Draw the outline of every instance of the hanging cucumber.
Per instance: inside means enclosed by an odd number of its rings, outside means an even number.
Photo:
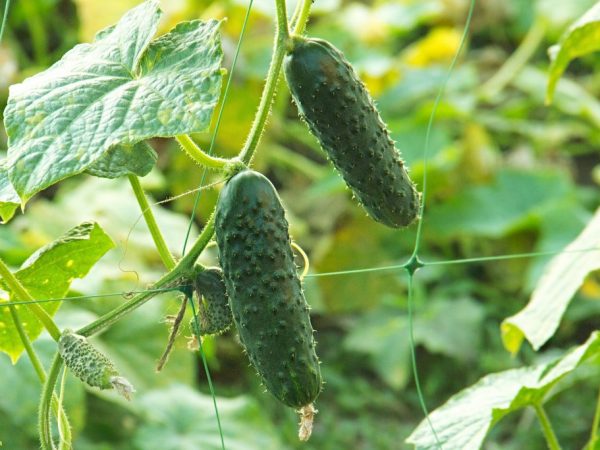
[[[305,300],[293,257],[285,214],[276,190],[268,179],[257,172],[246,170],[235,175],[229,180],[221,192],[216,208],[215,229],[221,266],[223,271],[233,317],[242,343],[252,364],[257,371],[267,389],[282,402],[291,407],[300,409],[302,415],[306,415],[313,411],[312,403],[321,392],[322,382],[308,306]]]
[[[200,335],[222,334],[233,324],[233,320],[223,276],[223,271],[217,267],[210,268],[199,270],[195,276],[193,283],[199,302],[199,309],[197,315],[190,322],[191,329],[196,331]],[[197,322],[200,329],[195,329]]]
[[[284,70],[288,85],[301,117],[315,136],[356,197],[373,219],[390,227],[402,227],[411,224],[419,215],[419,195],[408,175],[402,159],[366,88],[342,53],[325,40],[294,37],[289,51],[284,62]]]

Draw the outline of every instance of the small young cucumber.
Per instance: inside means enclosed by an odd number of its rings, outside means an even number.
[[[396,228],[410,225],[419,215],[419,195],[408,175],[402,159],[366,88],[342,53],[327,41],[295,37],[292,46],[284,61],[284,70],[288,85],[301,117],[315,136],[356,197],[373,219],[385,225]]]
[[[66,329],[62,333],[58,343],[59,347],[59,352],[65,364],[76,377],[90,386],[102,389],[115,389],[128,400],[132,392],[134,392],[133,386],[124,378],[120,376],[110,359],[100,352],[83,336],[74,333],[72,330]]]
[[[283,207],[275,188],[267,178],[256,172],[247,170],[238,173],[229,180],[221,192],[217,203],[215,228],[221,266],[223,271],[233,317],[242,343],[253,365],[268,390],[283,403],[293,408],[301,408],[311,404],[321,392],[322,380],[309,313],[295,265]]]
[[[190,322],[191,329],[196,331],[200,336],[204,335],[221,334],[228,330],[233,322],[233,319],[230,307],[223,276],[223,271],[216,267],[199,270],[196,274],[193,283],[199,302],[199,309],[197,315]],[[197,321],[199,329],[195,329]]]

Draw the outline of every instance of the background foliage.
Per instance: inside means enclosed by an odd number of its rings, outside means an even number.
[[[429,186],[422,253],[427,262],[562,249],[578,235],[598,206],[600,122],[600,60],[592,54],[572,63],[565,80],[558,84],[552,106],[544,106],[549,63],[546,50],[594,1],[514,0],[503,2],[480,0],[467,46],[440,106],[430,143]],[[406,272],[391,270],[318,277],[319,273],[386,266],[404,262],[413,249],[415,230],[391,231],[365,217],[298,118],[283,84],[254,164],[276,184],[289,212],[293,238],[310,254],[312,276],[305,281],[327,385],[318,402],[319,416],[312,440],[303,449],[396,449],[422,419],[410,366],[406,304]],[[431,409],[486,374],[546,361],[585,341],[598,326],[600,287],[597,275],[589,275],[568,308],[554,338],[536,354],[526,343],[514,357],[504,349],[499,324],[525,306],[549,256],[425,267],[415,275],[415,335],[424,395]],[[164,373],[154,374],[154,365],[166,342],[168,330],[162,319],[179,308],[174,295],[161,295],[94,340],[137,387],[138,394],[132,404],[69,381],[67,404],[76,433],[76,448],[86,450],[219,448],[218,432],[203,370],[182,335]],[[418,184],[422,178],[424,137],[435,95],[459,42],[468,5],[466,0],[356,2],[330,0],[316,2],[309,28],[310,35],[328,39],[345,52],[367,83]],[[0,256],[17,269],[33,251],[84,221],[97,221],[116,244],[83,280],[75,280],[57,319],[59,326],[80,327],[124,300],[108,294],[142,289],[163,271],[126,180],[107,180],[81,175],[44,191],[29,202],[25,214],[0,227]],[[30,0],[14,2],[4,42],[0,47],[0,100],[3,111],[10,86],[46,68],[76,43],[91,40],[96,31],[114,22],[137,0]],[[296,448],[296,416],[263,392],[232,332],[206,342],[228,449]],[[238,153],[257,106],[271,50],[273,27],[272,1],[256,1],[216,145],[218,155],[231,156]],[[36,410],[40,387],[26,358],[13,367],[7,355],[0,355],[0,438],[6,448],[37,449]],[[590,364],[552,388],[559,392],[546,407],[564,448],[582,448],[588,437],[600,366]],[[171,141],[153,140],[159,163],[142,183],[158,202],[177,196],[197,187],[202,171]],[[247,3],[181,0],[162,3],[166,15],[159,28],[164,33],[181,20],[228,17],[222,28],[226,68],[230,65]],[[504,418],[485,442],[486,449],[542,449],[546,447],[531,409]],[[195,197],[187,194],[154,208],[171,249],[180,251]],[[204,192],[195,219],[201,225],[215,202],[217,190]],[[45,337],[35,343],[41,354],[50,357],[54,343]],[[201,143],[209,143],[209,132],[194,136]],[[6,136],[0,131],[0,149],[6,149]],[[215,262],[209,251],[205,262]]]

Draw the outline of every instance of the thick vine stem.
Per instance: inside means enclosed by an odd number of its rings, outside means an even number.
[[[300,8],[297,19],[292,23],[293,29],[293,35],[299,35],[303,34],[310,14],[310,10],[313,2],[313,0],[302,0]]]
[[[31,295],[13,274],[1,258],[0,260],[0,276],[4,281],[10,290],[21,300],[25,300],[33,302],[26,305],[30,310],[44,326],[53,339],[56,341],[60,338],[61,332],[54,322],[52,318],[39,304],[35,303],[35,299]]]
[[[543,407],[540,403],[535,403],[533,407],[537,415],[541,425],[543,433],[547,443],[549,450],[561,450],[561,447],[555,434],[551,423],[549,418],[546,413]]]
[[[40,437],[40,442],[42,450],[53,450],[54,446],[52,439],[50,413],[50,407],[52,400],[54,397],[54,388],[57,382],[59,374],[63,364],[62,359],[57,352],[54,358],[49,372],[44,385],[40,402],[39,409],[38,425]]]
[[[14,305],[9,305],[9,309],[18,334],[21,341],[39,379],[42,385],[46,380],[46,374],[42,364],[38,356],[33,347],[31,342],[24,329],[16,309]],[[62,405],[55,394],[52,399],[52,405],[53,411],[56,417],[60,417],[60,425],[59,429],[61,434],[62,439],[61,443],[64,443],[64,448],[70,448],[72,439],[70,423]]]
[[[169,250],[152,211],[138,177],[134,175],[129,175],[128,177],[138,203],[157,249],[165,267],[170,270],[174,268],[177,263]]]
[[[210,169],[219,170],[224,170],[231,162],[230,160],[212,156],[206,153],[199,147],[196,144],[188,135],[179,135],[175,137],[182,148],[194,161]]]
[[[290,35],[289,34],[285,0],[276,0],[277,14],[277,29],[272,59],[268,70],[267,77],[257,112],[247,139],[239,155],[239,159],[244,163],[249,165],[263,132],[271,107],[276,90],[283,61],[287,48]]]

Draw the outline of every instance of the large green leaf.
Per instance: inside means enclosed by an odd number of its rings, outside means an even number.
[[[504,320],[501,327],[504,345],[510,352],[517,353],[525,337],[530,343],[537,351],[555,332],[565,311],[577,289],[581,286],[586,276],[592,271],[600,269],[600,208],[585,228],[574,241],[569,244],[562,253],[554,257],[546,267],[526,307],[514,315]]]
[[[215,416],[212,398],[183,385],[174,385],[169,388],[158,391],[152,391],[139,397],[138,402],[148,414],[146,423],[137,429],[133,442],[133,448],[141,450],[216,450],[222,448]],[[226,448],[233,450],[254,450],[283,449],[276,430],[256,404],[247,398],[241,397],[229,399],[217,397],[217,400]]]
[[[109,149],[102,157],[85,170],[86,172],[97,177],[110,178],[115,178],[131,174],[139,176],[145,176],[151,171],[157,159],[157,154],[151,146],[143,141],[133,145],[118,145]]]
[[[76,226],[60,238],[41,248],[28,258],[14,275],[36,300],[40,300],[65,297],[70,285],[74,278],[82,278],[106,252],[114,246],[113,242],[97,223],[87,222]],[[7,353],[15,363],[24,349],[16,330],[8,307],[0,307],[0,351]],[[24,329],[31,340],[36,339],[43,330],[43,326],[24,304],[15,306]],[[54,315],[62,302],[54,301],[40,304],[50,315]],[[14,301],[22,300],[13,295],[9,292],[10,299]],[[9,300],[0,296],[0,302]],[[2,287],[8,291],[7,286]]]
[[[1,159],[0,162],[0,224],[6,223],[7,221],[11,219],[20,203],[20,200],[17,194],[9,180],[7,168],[7,163],[5,159]]]
[[[557,82],[572,60],[583,55],[600,50],[600,1],[590,9],[578,20],[568,28],[561,38],[558,44],[549,49],[549,53],[552,59],[547,90],[547,101],[551,102]]]
[[[543,171],[529,172],[517,170],[501,170],[491,184],[486,186],[476,186],[468,188],[441,205],[433,205],[425,219],[426,223],[425,229],[437,237],[474,234],[492,237],[498,237],[526,222],[536,214],[572,192],[568,181],[562,173],[554,171]]]
[[[442,446],[446,450],[474,450],[480,448],[487,433],[502,417],[514,411],[544,401],[552,387],[561,379],[574,370],[587,359],[600,354],[600,333],[595,331],[585,343],[554,362],[537,366],[514,369],[485,376],[476,383],[450,398],[446,403],[431,413],[429,418]],[[439,447],[427,420],[423,420],[406,440],[420,450],[437,450]]]
[[[408,321],[405,311],[398,309],[385,309],[381,308],[365,315],[355,325],[344,341],[344,345],[349,351],[367,353],[370,357],[370,363],[382,379],[395,389],[404,387],[410,376],[410,344],[408,338]],[[471,360],[477,353],[480,339],[479,332],[484,316],[483,308],[473,300],[466,298],[452,300],[437,297],[434,301],[428,301],[414,317],[414,335],[415,343],[424,345],[430,352],[443,354],[461,360]]]
[[[9,178],[23,201],[55,182],[86,170],[112,147],[119,144],[133,145],[142,140],[157,136],[165,137],[203,131],[209,126],[211,115],[220,93],[222,53],[217,21],[194,21],[181,23],[170,32],[152,41],[161,15],[157,0],[149,0],[126,13],[118,24],[99,32],[93,44],[80,44],[65,54],[61,60],[45,71],[11,87],[5,115],[5,124],[9,140]]]

